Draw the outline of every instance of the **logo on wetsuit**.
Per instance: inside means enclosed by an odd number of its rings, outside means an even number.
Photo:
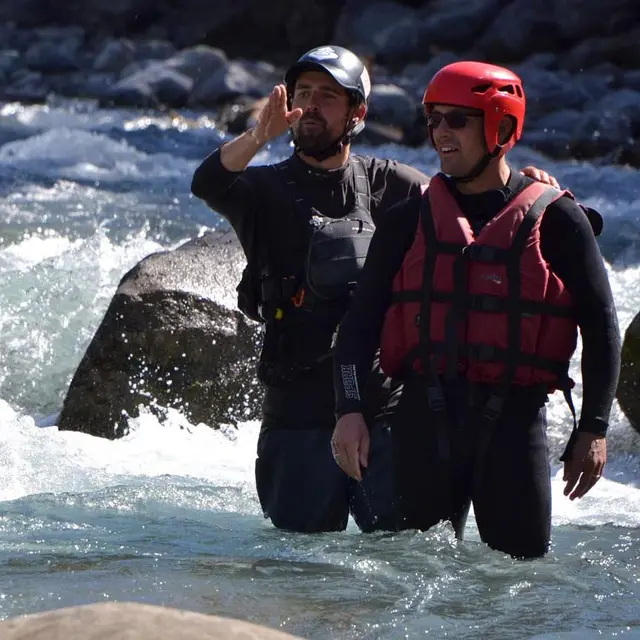
[[[346,399],[361,400],[357,381],[355,365],[340,365],[341,372],[341,376],[344,393]]]

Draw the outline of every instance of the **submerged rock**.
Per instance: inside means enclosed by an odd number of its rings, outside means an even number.
[[[262,391],[255,377],[257,326],[234,308],[234,301],[223,300],[229,282],[238,282],[244,260],[236,242],[221,241],[220,234],[208,233],[173,250],[156,253],[145,258],[123,277],[99,327],[72,379],[58,422],[59,429],[79,431],[107,438],[118,438],[126,433],[127,419],[138,415],[140,405],[156,408],[162,416],[163,408],[177,408],[194,424],[203,423],[213,426],[256,418],[259,414]]]

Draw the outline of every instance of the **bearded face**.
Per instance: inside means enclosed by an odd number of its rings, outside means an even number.
[[[294,132],[296,137],[296,141],[300,151],[306,155],[311,156],[322,151],[327,148],[342,135],[343,130],[337,131],[332,131],[327,122],[319,113],[306,113],[301,118],[294,126]]]
[[[311,156],[326,149],[343,135],[352,110],[347,91],[336,82],[332,77],[325,73],[317,71],[308,71],[301,74],[297,80],[292,98],[292,107],[302,109],[304,115],[292,126],[297,144],[302,153]]]

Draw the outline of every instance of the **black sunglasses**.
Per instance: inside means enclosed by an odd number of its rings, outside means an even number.
[[[429,127],[436,130],[443,120],[444,120],[449,128],[456,130],[463,129],[467,124],[470,118],[477,117],[482,117],[482,114],[474,114],[461,111],[451,111],[446,113],[442,113],[437,111],[432,111],[427,116],[427,122]]]

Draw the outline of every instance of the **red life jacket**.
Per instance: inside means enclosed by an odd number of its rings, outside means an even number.
[[[392,303],[386,314],[381,341],[381,365],[386,374],[401,377],[411,371],[424,372],[426,363],[432,373],[454,375],[463,370],[471,381],[522,385],[547,384],[550,390],[569,387],[568,366],[577,343],[577,326],[572,317],[572,300],[561,280],[550,270],[541,253],[539,228],[546,207],[567,192],[561,192],[537,182],[528,185],[474,236],[472,229],[442,177],[435,176],[423,197],[416,237],[393,281]]]

